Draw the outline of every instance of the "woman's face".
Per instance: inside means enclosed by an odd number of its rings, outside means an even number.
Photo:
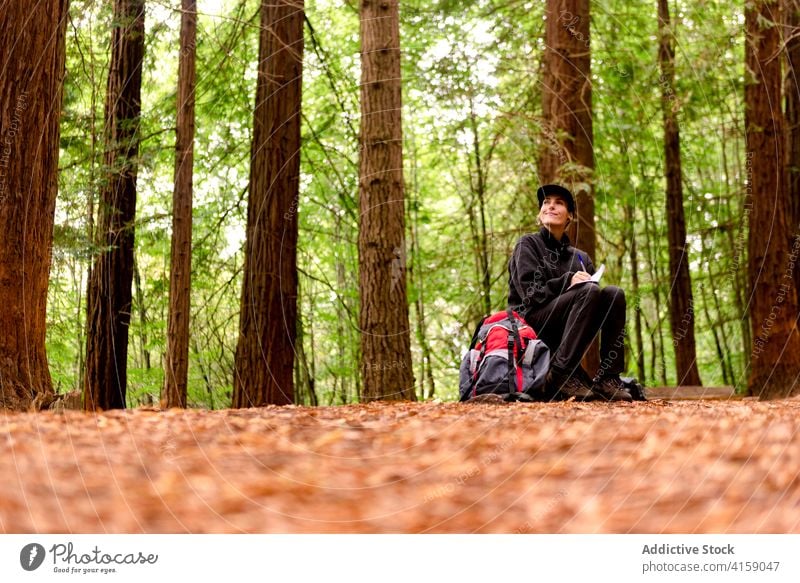
[[[546,196],[540,209],[539,218],[542,224],[550,230],[563,231],[566,227],[571,219],[571,215],[568,210],[567,204],[565,200],[558,196]]]

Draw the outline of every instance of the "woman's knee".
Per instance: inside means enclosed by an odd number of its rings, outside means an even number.
[[[601,299],[601,292],[599,286],[592,283],[586,283],[580,285],[576,290],[576,299],[580,304],[592,306],[596,305]]]
[[[626,306],[626,299],[624,290],[614,285],[608,285],[600,290],[601,297],[609,304],[613,304],[622,306]]]

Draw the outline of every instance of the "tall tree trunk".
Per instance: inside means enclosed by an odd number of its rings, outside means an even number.
[[[47,406],[54,398],[45,346],[47,294],[51,256],[56,194],[59,147],[59,125],[65,64],[65,24],[67,16],[67,0],[31,3],[24,0],[8,0],[0,7],[0,234],[0,379],[0,408],[19,409]]]
[[[193,153],[195,126],[194,105],[195,101],[197,5],[195,0],[182,0],[179,67],[178,76],[175,173],[174,178],[169,309],[164,384],[160,401],[162,407],[186,407],[187,401],[189,339],[191,274],[193,175]]]
[[[669,247],[668,251],[671,281],[670,292],[670,320],[675,354],[677,385],[701,385],[696,359],[695,326],[695,316],[686,239],[686,226],[683,203],[682,177],[678,120],[678,105],[674,85],[674,36],[670,23],[670,16],[667,0],[658,0],[658,22],[660,41],[658,58],[661,71],[662,107],[664,131],[666,182],[666,205]]]
[[[108,173],[102,186],[97,229],[97,244],[101,250],[94,263],[87,295],[87,334],[86,367],[84,378],[84,408],[88,410],[124,408],[126,400],[128,337],[131,307],[136,199],[136,178],[138,161],[142,66],[144,51],[145,0],[115,0],[112,39],[112,50],[107,87],[105,114],[105,146],[104,164]]]
[[[262,0],[258,76],[252,145],[244,276],[240,318],[240,332],[236,351],[233,407],[243,407],[294,403],[293,373],[296,336],[297,295],[297,255],[301,106],[304,6],[303,0]]]
[[[405,212],[403,179],[400,52],[398,0],[362,0],[360,13],[362,70],[361,83],[361,147],[359,180],[360,210],[358,239],[361,303],[360,309],[361,353],[360,366],[364,400],[416,400],[411,366],[409,321],[406,288]]]
[[[576,220],[569,225],[567,233],[575,246],[583,250],[597,262],[594,211],[594,170],[590,33],[590,0],[547,0],[543,86],[544,146],[539,159],[539,178],[542,183],[557,181],[564,183],[572,190],[576,200]],[[593,342],[583,361],[584,368],[593,376],[599,366],[599,350],[597,342]]]
[[[545,121],[545,148],[541,154],[539,168],[540,179],[543,183],[559,180],[570,186],[576,196],[577,220],[570,226],[569,235],[574,243],[594,258],[596,247],[594,214],[593,179],[594,172],[590,35],[590,0],[547,0],[546,14],[545,65],[543,95],[543,110]]]
[[[786,186],[784,151],[783,116],[779,106],[781,91],[781,60],[776,57],[780,49],[780,34],[781,12],[779,3],[774,0],[756,0],[745,5],[746,44],[745,50],[747,81],[745,88],[745,121],[749,179],[747,193],[751,200],[748,252],[751,299],[750,314],[753,342],[749,383],[749,393],[765,398],[784,397],[800,391],[796,381],[800,370],[800,334],[797,329],[798,301],[794,278],[799,249],[790,247],[789,203]]]
[[[787,183],[789,206],[789,229],[792,237],[800,236],[800,0],[783,0],[784,6],[786,56],[787,68],[784,89],[785,93],[786,129]],[[800,300],[800,269],[794,269],[795,286]],[[790,241],[790,247],[795,242]]]

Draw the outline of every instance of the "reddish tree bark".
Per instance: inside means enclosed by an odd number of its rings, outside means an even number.
[[[93,265],[87,296],[87,334],[86,367],[84,378],[84,408],[88,410],[124,408],[126,403],[128,336],[131,313],[134,241],[134,223],[136,208],[136,178],[138,162],[142,67],[144,51],[145,0],[115,0],[112,39],[112,51],[108,77],[105,111],[105,145],[104,165],[108,174],[102,187],[97,226],[97,241],[100,251]]]
[[[293,369],[295,355],[297,304],[297,275],[296,258],[299,179],[304,7],[303,0],[262,0],[258,75],[252,148],[243,288],[240,318],[240,333],[236,350],[233,407],[244,407],[294,403]]]
[[[800,0],[784,0],[784,12],[785,26],[784,31],[787,69],[785,77],[784,92],[785,90],[787,181],[791,237],[790,246],[794,244],[794,238],[800,235]],[[798,291],[798,299],[800,303],[800,269],[794,269],[795,286]]]
[[[360,13],[362,70],[361,81],[361,148],[359,178],[360,211],[358,240],[361,304],[360,310],[362,395],[365,400],[415,400],[415,394],[410,349],[410,332],[406,286],[405,209],[403,174],[399,19],[398,0],[362,0]]]
[[[583,250],[599,264],[596,254],[596,237],[594,215],[594,171],[590,31],[590,0],[547,0],[543,87],[543,126],[542,147],[539,160],[539,178],[541,183],[560,182],[570,188],[576,199],[576,218],[568,227],[567,234],[575,246]],[[599,345],[595,340],[587,352],[582,365],[591,375],[599,368]]]
[[[790,249],[789,202],[787,194],[784,152],[784,119],[779,105],[781,96],[781,60],[774,57],[780,52],[780,29],[773,24],[781,22],[780,4],[775,0],[757,0],[746,4],[745,13],[746,47],[745,115],[748,183],[746,191],[745,210],[749,215],[748,268],[750,284],[750,319],[753,341],[750,365],[749,392],[764,398],[782,397],[800,392],[797,380],[800,369],[800,334],[797,329],[798,305],[794,277],[799,249]]]
[[[173,196],[173,210],[170,283],[170,296],[165,364],[165,381],[161,397],[161,407],[186,407],[187,401],[191,272],[193,173],[193,151],[195,128],[196,29],[197,23],[196,0],[182,0],[182,8],[178,81],[178,106],[176,136],[175,182]]]
[[[679,106],[674,86],[674,39],[667,0],[658,0],[658,20],[660,41],[658,58],[661,71],[660,83],[662,91],[662,109],[664,124],[667,223],[668,227],[668,250],[671,282],[670,291],[670,319],[676,363],[677,385],[699,386],[701,382],[696,360],[695,325],[695,316],[686,239],[686,224],[683,205],[682,176],[678,119]]]
[[[594,216],[593,179],[594,165],[593,144],[590,30],[590,0],[547,0],[546,12],[545,62],[543,96],[543,146],[539,162],[540,181],[544,183],[559,181],[570,187],[576,198],[576,220],[570,227],[568,234],[574,243],[594,258],[596,249]]]
[[[0,408],[19,409],[46,407],[54,398],[45,347],[47,292],[51,259],[59,148],[59,126],[65,65],[65,25],[68,9],[66,0],[31,3],[25,0],[8,0],[0,8],[0,234],[0,401]]]

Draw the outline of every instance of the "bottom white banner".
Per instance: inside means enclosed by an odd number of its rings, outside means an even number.
[[[512,579],[534,581],[556,578],[562,581],[599,580],[632,581],[800,582],[799,535],[47,535],[5,535],[0,538],[0,581],[101,581],[112,583],[177,580],[195,576],[201,581],[257,576],[258,580],[288,579],[295,581],[353,582],[436,581],[481,582]]]

